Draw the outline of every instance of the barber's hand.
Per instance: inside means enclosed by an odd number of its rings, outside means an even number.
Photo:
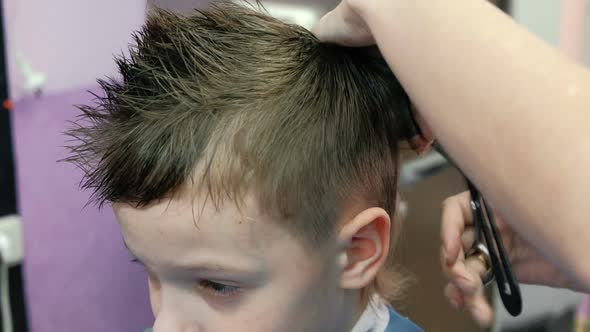
[[[342,0],[340,4],[334,9],[321,18],[317,25],[313,28],[313,32],[321,41],[339,44],[353,47],[368,46],[376,43],[369,28],[363,17],[362,13],[367,11],[368,7],[375,4],[376,0]],[[426,122],[422,117],[420,113],[414,109],[414,116],[421,130],[422,134],[414,137],[409,140],[410,145],[417,153],[422,153],[429,149],[433,141],[433,134]]]
[[[317,25],[313,28],[313,32],[321,41],[334,43],[349,46],[366,46],[373,45],[375,41],[370,31],[361,14],[372,0],[344,0],[334,9],[321,18]]]
[[[453,307],[459,309],[466,308],[481,326],[490,326],[493,320],[493,309],[484,295],[484,287],[481,280],[486,271],[486,265],[480,260],[473,257],[465,257],[465,253],[472,247],[474,240],[474,232],[469,191],[446,199],[442,207],[442,226],[441,233],[442,237],[441,260],[443,269],[449,281],[444,291],[447,298]],[[522,238],[507,224],[500,217],[496,217],[496,222],[517,280],[521,283],[538,284],[556,287],[575,288],[573,284],[552,264]]]

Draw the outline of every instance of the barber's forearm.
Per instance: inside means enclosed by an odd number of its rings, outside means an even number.
[[[590,278],[590,268],[583,267],[574,259],[590,248],[590,138],[590,80],[587,71],[571,62],[557,51],[533,36],[487,2],[480,0],[369,0],[370,5],[362,12],[385,56],[437,138],[503,214],[518,222],[515,226],[537,244],[544,243],[545,247],[541,249],[577,278]]]

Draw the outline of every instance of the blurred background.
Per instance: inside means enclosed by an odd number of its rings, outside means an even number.
[[[92,96],[86,91],[97,91],[96,79],[115,74],[113,55],[125,52],[132,32],[142,24],[147,10],[154,5],[186,13],[197,7],[208,5],[206,1],[190,0],[62,0],[1,0],[0,53],[0,248],[10,253],[0,268],[0,305],[3,326],[10,320],[14,331],[25,332],[115,331],[140,332],[153,324],[148,302],[146,281],[141,268],[131,263],[111,212],[107,209],[100,211],[91,206],[84,208],[89,194],[77,189],[81,173],[71,165],[55,162],[65,156],[63,132],[78,111],[71,105],[89,103]],[[433,153],[419,158],[408,152],[402,171],[402,194],[407,211],[398,261],[413,275],[415,281],[397,308],[428,331],[479,331],[466,313],[453,311],[443,298],[444,279],[439,268],[439,221],[441,200],[465,189],[459,174]],[[579,61],[590,61],[590,30],[586,23],[589,13],[586,0],[514,0],[495,3],[526,28]],[[494,331],[572,331],[576,308],[583,301],[580,294],[538,287],[524,287],[524,314],[517,319],[511,318],[497,305],[497,318]],[[278,0],[262,1],[272,15],[309,28],[327,11],[337,4],[336,0]]]

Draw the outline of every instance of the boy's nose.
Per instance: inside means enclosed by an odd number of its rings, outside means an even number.
[[[198,319],[201,308],[195,304],[195,300],[191,294],[187,293],[184,288],[165,283],[159,283],[159,287],[150,287],[150,298],[155,319],[153,332],[203,332],[207,331],[202,320]]]
[[[173,332],[176,331],[180,332],[180,331],[179,327],[175,326],[173,320],[169,319],[165,319],[160,316],[156,317],[155,324],[154,322],[153,332],[162,332],[169,331]]]
[[[204,329],[193,323],[184,323],[176,319],[172,316],[164,315],[159,315],[156,317],[153,329],[153,332],[204,332]]]
[[[185,316],[183,308],[187,308],[180,303],[171,302],[175,304],[160,303],[159,311],[155,315],[155,321],[153,329],[153,332],[205,332],[205,328],[198,322],[194,322],[194,316],[189,318]]]

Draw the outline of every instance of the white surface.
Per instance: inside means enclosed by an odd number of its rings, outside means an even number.
[[[370,303],[366,308],[353,328],[351,332],[384,332],[389,322],[390,318],[389,310],[382,300],[377,296],[373,296]]]
[[[440,169],[446,167],[452,167],[444,157],[435,151],[403,162],[400,169],[399,184],[400,187],[411,187],[426,177],[431,175],[433,169]]]
[[[557,47],[559,44],[559,30],[560,8],[560,1],[556,0],[512,0],[512,15],[516,20],[518,22],[530,31],[552,45]]]
[[[590,4],[587,4],[586,9],[585,33],[584,39],[585,43],[584,48],[584,59],[586,64],[590,64]]]
[[[0,254],[4,260],[3,264],[10,266],[20,263],[23,259],[23,247],[22,222],[18,216],[11,215],[11,216],[0,217]]]
[[[494,331],[499,331],[503,328],[517,328],[528,322],[545,318],[553,314],[558,314],[577,305],[581,300],[583,295],[568,290],[551,288],[538,286],[521,285],[521,289],[523,298],[523,313],[518,317],[513,317],[505,310],[497,293],[495,294],[494,299],[496,311],[496,322]]]
[[[319,19],[321,13],[315,8],[310,6],[275,2],[269,1],[264,1],[264,6],[270,15],[286,22],[296,24],[304,27],[310,30]]]
[[[340,1],[338,0],[260,0],[265,6],[269,3],[288,6],[293,5],[300,7],[314,8],[321,14],[323,14],[329,10],[333,9]],[[211,0],[148,0],[148,5],[156,6],[179,12],[186,13],[192,12],[194,8],[206,6]],[[257,0],[247,0],[253,3]]]
[[[143,23],[145,15],[145,0],[53,0],[49,1],[39,0],[3,0],[8,52],[9,76],[11,87],[11,95],[16,99],[30,95],[25,89],[26,79],[18,68],[15,57],[17,53],[21,55],[23,60],[32,68],[45,76],[44,93],[49,94],[95,85],[96,80],[115,73],[114,55],[126,50],[133,30],[135,30]]]

